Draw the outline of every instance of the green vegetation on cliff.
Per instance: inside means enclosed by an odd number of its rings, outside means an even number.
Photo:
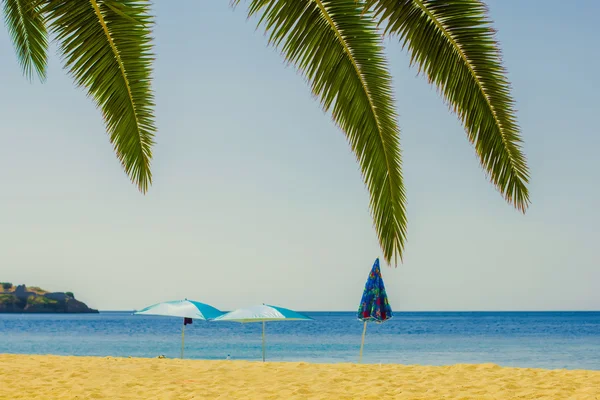
[[[59,302],[58,301],[50,299],[46,297],[38,296],[29,296],[27,299],[27,304],[30,305],[47,305],[56,304]]]
[[[82,302],[75,299],[72,292],[49,292],[39,287],[22,285],[15,286],[7,282],[0,282],[0,313],[23,313],[27,312],[40,313],[97,313],[98,311],[90,308]]]
[[[0,305],[5,304],[13,304],[17,302],[18,301],[17,297],[11,294],[0,294]]]

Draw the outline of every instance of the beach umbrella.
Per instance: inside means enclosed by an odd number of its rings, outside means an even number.
[[[379,260],[377,257],[367,279],[358,311],[358,319],[364,322],[360,351],[359,363],[362,359],[367,322],[371,322],[382,323],[389,319],[393,316],[386,292],[380,269]]]
[[[264,363],[266,355],[265,334],[266,327],[265,329],[266,322],[275,321],[302,321],[313,320],[311,318],[299,313],[285,308],[262,304],[264,305],[259,305],[235,310],[218,317],[213,321],[218,322],[222,322],[226,321],[243,323],[262,322],[262,357]]]
[[[178,317],[183,318],[181,350],[181,358],[183,358],[184,352],[185,330],[185,326],[192,323],[193,319],[206,320],[211,320],[223,315],[223,312],[207,304],[195,301],[185,299],[185,300],[170,301],[154,304],[134,313],[136,315],[149,315],[173,317]]]

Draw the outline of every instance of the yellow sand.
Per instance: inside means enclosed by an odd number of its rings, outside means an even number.
[[[392,365],[322,364],[298,363],[273,363],[230,361],[208,361],[153,359],[8,355],[0,355],[0,399],[216,399],[483,399],[600,399],[600,371],[579,371],[503,368],[492,364],[437,367]]]

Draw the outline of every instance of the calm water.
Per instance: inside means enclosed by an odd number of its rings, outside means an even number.
[[[462,363],[494,363],[506,366],[600,370],[600,312],[553,312],[441,313],[396,313],[393,319],[381,325],[368,324],[364,361],[372,363],[393,363],[435,365]],[[0,314],[0,353],[25,353],[71,355],[155,357],[161,354],[170,357],[179,357],[181,334],[181,321],[174,318],[135,316],[125,312],[105,312],[93,315]],[[267,359],[275,361],[352,362],[357,361],[363,324],[355,319],[355,313],[306,313],[316,320],[309,322],[267,322]],[[229,353],[232,359],[258,360],[261,356],[261,324],[215,323],[196,321],[186,328],[186,358],[225,359]]]

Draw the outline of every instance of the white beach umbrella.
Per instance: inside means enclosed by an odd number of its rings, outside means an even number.
[[[181,358],[183,358],[184,350],[185,326],[190,323],[192,319],[211,320],[223,315],[223,312],[207,304],[195,301],[185,299],[185,300],[170,301],[154,304],[134,313],[136,315],[149,315],[175,317],[183,318],[181,353]]]
[[[304,321],[313,320],[311,318],[299,313],[285,308],[262,304],[264,305],[259,305],[235,310],[220,316],[214,319],[215,322],[223,322],[227,321],[245,323],[262,322],[262,357],[264,363],[266,356],[265,333],[265,328],[266,322],[273,321]]]

